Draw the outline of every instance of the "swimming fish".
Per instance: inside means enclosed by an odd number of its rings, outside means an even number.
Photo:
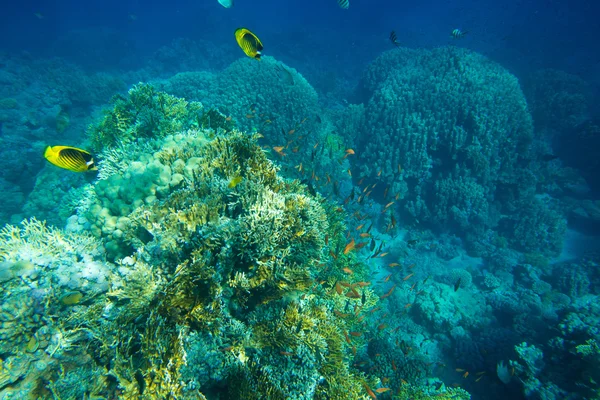
[[[226,8],[230,8],[233,7],[234,3],[234,0],[218,0],[218,3],[224,7]]]
[[[461,286],[461,279],[459,276],[459,278],[455,284],[454,287],[454,292],[456,292]]]
[[[389,38],[392,43],[397,47],[401,46],[397,39],[397,35],[396,35],[395,31],[391,31]]]
[[[338,0],[338,5],[343,9],[348,9],[349,7],[349,0]]]
[[[47,146],[44,152],[44,157],[51,163],[61,168],[76,172],[80,172],[93,171],[98,170],[91,154],[84,150],[73,147],[65,146]]]
[[[241,176],[237,175],[233,177],[232,177],[228,185],[228,188],[233,188],[237,186],[242,180],[243,179]]]
[[[235,32],[235,37],[238,44],[243,51],[248,56],[257,60],[260,60],[261,54],[262,49],[263,51],[263,46],[261,42],[256,35],[246,28],[238,28]]]
[[[454,29],[451,33],[451,37],[455,38],[456,39],[460,39],[464,37],[468,32],[467,31],[463,31],[457,28],[458,29]]]

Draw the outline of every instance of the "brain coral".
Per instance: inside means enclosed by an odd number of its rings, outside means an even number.
[[[405,213],[421,220],[456,224],[473,230],[494,224],[495,209],[490,206],[504,200],[497,195],[501,192],[513,194],[520,183],[516,176],[519,163],[528,154],[528,146],[533,136],[532,120],[517,79],[502,67],[479,54],[460,48],[447,47],[430,50],[395,50],[384,53],[369,66],[362,80],[362,95],[368,99],[360,143],[360,174],[383,182],[400,194]]]

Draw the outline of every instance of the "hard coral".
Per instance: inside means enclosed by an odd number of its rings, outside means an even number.
[[[311,396],[318,398],[359,398],[364,392],[360,377],[349,365],[350,338],[345,339],[344,330],[360,330],[358,315],[345,320],[333,313],[349,299],[338,294],[331,283],[345,277],[342,268],[352,266],[358,279],[363,279],[366,270],[353,254],[329,255],[345,244],[343,219],[336,207],[307,192],[306,187],[298,182],[281,178],[276,167],[256,143],[257,136],[231,130],[192,129],[165,137],[159,129],[152,137],[138,137],[136,143],[106,149],[99,155],[109,167],[94,184],[92,194],[79,209],[81,218],[89,221],[91,230],[104,242],[110,257],[118,262],[118,272],[111,277],[111,288],[104,306],[99,309],[100,303],[73,317],[73,322],[91,332],[96,342],[89,350],[97,360],[113,360],[111,374],[118,382],[125,397],[134,397],[142,391],[145,396],[190,395],[198,388],[206,393],[219,392],[225,387],[234,398],[277,398]],[[193,368],[185,366],[188,354],[196,356],[207,351],[216,367],[226,370],[213,374],[202,369],[197,377],[192,374]],[[371,309],[378,300],[371,289],[365,289],[363,302],[366,310]],[[220,339],[206,340],[207,334]],[[300,370],[303,380],[294,375]]]
[[[497,222],[497,206],[506,205],[504,194],[510,192],[519,195],[515,188],[522,183],[517,177],[520,162],[527,157],[529,144],[533,136],[533,127],[524,96],[515,77],[498,65],[478,54],[464,49],[446,47],[432,50],[395,50],[384,53],[370,65],[363,78],[362,94],[367,102],[362,134],[358,138],[361,175],[390,185],[390,193],[399,192],[404,215],[423,221],[454,227],[464,231],[482,232]],[[499,97],[503,99],[501,106],[496,102]]]
[[[163,137],[195,127],[214,127],[215,121],[203,121],[206,112],[200,103],[187,101],[156,90],[149,84],[139,83],[129,90],[127,97],[118,95],[112,99],[113,108],[106,111],[101,124],[91,126],[88,131],[92,147],[96,151],[128,143],[138,138],[153,138]],[[226,121],[222,118],[221,124],[227,125]]]

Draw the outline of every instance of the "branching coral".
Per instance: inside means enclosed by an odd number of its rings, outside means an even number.
[[[172,96],[163,92],[156,91],[151,85],[140,83],[129,90],[127,98],[119,95],[112,98],[113,108],[106,111],[101,124],[90,126],[88,132],[92,147],[96,151],[128,143],[138,138],[164,137],[193,127],[200,128],[205,127],[216,128],[218,124],[222,127],[230,126],[223,116],[220,121],[207,121],[205,111],[199,102],[188,102],[183,99]]]

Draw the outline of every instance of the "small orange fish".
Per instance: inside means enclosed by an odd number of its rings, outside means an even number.
[[[391,268],[399,266],[401,264],[394,262],[387,265]]]
[[[388,297],[392,294],[396,287],[395,283],[390,290],[385,294],[380,297],[380,299],[384,299]]]
[[[379,257],[383,258],[384,257],[388,255],[390,253],[388,252],[384,252],[380,254]]]
[[[350,338],[349,338],[347,333],[344,330],[344,333],[345,339],[348,344],[351,344],[351,342]]]
[[[467,378],[469,376],[469,372],[467,371],[463,374],[463,378]]]
[[[274,150],[281,156],[285,156],[285,153],[283,151],[284,147],[282,146],[274,146],[273,149]]]
[[[354,155],[355,153],[355,151],[353,149],[349,148],[350,149],[346,149],[345,152],[348,155]]]
[[[376,400],[377,398],[377,397],[373,391],[371,390],[367,384],[363,382],[363,385],[368,395],[372,398],[370,399]]]
[[[377,329],[380,331],[381,331],[388,327],[389,326],[385,323],[381,323],[383,324],[378,325]]]
[[[403,278],[403,281],[407,281],[408,280],[413,276],[414,276],[414,273],[412,273],[408,275]]]
[[[291,352],[281,351],[280,350],[280,354],[286,356],[291,356],[295,354]]]
[[[359,225],[357,228],[355,228],[356,231],[361,230],[364,226],[364,224]]]
[[[356,355],[357,350],[355,346],[352,347],[352,352],[355,357]]]
[[[391,361],[392,367],[392,368],[395,372],[397,369],[397,367],[394,360]]]
[[[291,135],[295,133],[295,129],[291,129],[288,133],[288,135]]]
[[[231,351],[233,348],[233,346],[227,346],[229,347],[221,348],[220,351],[225,352]]]
[[[347,274],[352,275],[354,272],[350,269],[346,267],[345,266],[342,270]]]
[[[362,238],[366,238],[371,237],[370,233],[362,232],[364,233],[360,233],[359,236]]]
[[[370,282],[362,281],[361,282],[357,282],[354,284],[360,287],[365,287],[370,285],[371,284]]]
[[[254,117],[254,115],[252,114],[246,114],[245,117],[249,119],[255,118]]]
[[[375,313],[375,312],[380,310],[381,308],[382,307],[377,307],[371,310],[370,311],[371,314]]]
[[[343,313],[337,310],[334,310],[334,314],[339,317],[342,318],[346,318],[350,316],[350,314]]]
[[[382,394],[380,393],[384,393],[387,392],[391,390],[390,388],[379,388],[375,390],[376,392]]]
[[[458,372],[464,372],[465,370],[461,368],[456,368],[455,371]]]
[[[345,254],[347,254],[355,248],[355,240],[353,239],[352,238],[351,242],[346,245],[343,252]]]
[[[384,206],[384,210],[386,210],[396,202],[393,201],[388,203],[387,203],[385,207]]]
[[[408,303],[403,307],[406,309],[410,308],[412,305],[412,303]]]
[[[380,169],[377,174],[377,177],[380,177],[382,173],[382,169]]]
[[[361,242],[357,244],[356,243],[355,249],[358,250],[362,249],[367,243],[368,245],[368,242]]]
[[[401,385],[407,385],[408,383],[406,380],[402,379],[401,380]]]
[[[334,259],[337,259],[337,257],[335,253],[331,250],[328,252],[330,252],[330,256]]]
[[[228,116],[227,118],[226,116],[226,121],[228,121],[228,122],[232,120],[232,116]]]
[[[391,274],[387,275],[384,279],[383,282],[388,282],[391,277],[393,274]]]
[[[350,177],[352,177],[352,174],[350,169],[348,169],[347,172]]]
[[[362,333],[361,332],[351,331],[349,333],[351,336],[358,337],[362,336]]]
[[[415,282],[410,288],[410,289],[408,290],[413,291],[416,286],[417,282]]]
[[[387,377],[385,377],[381,379],[383,384],[384,384],[388,383],[390,379]]]

